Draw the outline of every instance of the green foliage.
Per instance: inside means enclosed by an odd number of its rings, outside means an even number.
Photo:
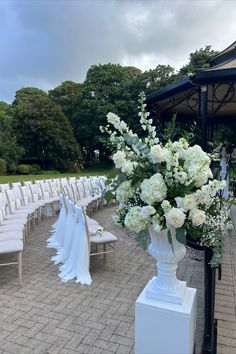
[[[24,146],[25,151],[23,158],[25,162],[37,162],[45,169],[52,169],[65,170],[73,163],[79,162],[81,159],[80,149],[74,137],[71,125],[59,106],[52,102],[46,93],[38,89],[29,87],[17,91],[15,99],[13,103],[13,125],[17,140],[20,145]]]
[[[155,91],[159,90],[164,87],[176,81],[176,78],[175,69],[169,65],[158,65],[155,69],[151,69],[143,73],[141,79],[143,84],[143,88],[141,89],[144,89],[146,95]]]
[[[22,147],[17,144],[15,136],[12,127],[12,117],[11,106],[4,102],[0,101],[0,158],[6,159],[7,169],[10,171],[14,172],[12,167],[17,165],[24,151],[23,147]]]
[[[176,231],[176,237],[177,241],[178,241],[183,244],[186,245],[186,231],[182,228],[177,228]]]
[[[4,175],[5,174],[7,169],[6,168],[6,161],[4,159],[0,159],[0,175]]]
[[[209,65],[206,60],[208,60],[219,53],[219,52],[212,49],[211,46],[208,45],[204,47],[206,48],[201,48],[192,53],[190,53],[189,62],[188,64],[183,66],[179,71],[178,76],[177,74],[177,79],[185,78],[189,73],[194,73],[198,70],[202,68],[206,68],[210,66]]]
[[[30,173],[33,174],[39,174],[41,172],[41,168],[40,165],[36,164],[32,164],[30,167]]]
[[[150,238],[149,233],[147,229],[140,231],[137,236],[137,241],[140,247],[141,247],[145,250],[146,250],[148,245],[149,241]]]
[[[30,173],[29,165],[24,164],[20,164],[17,168],[18,173],[21,174],[26,175]]]

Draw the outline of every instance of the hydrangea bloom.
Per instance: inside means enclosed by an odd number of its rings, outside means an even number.
[[[144,179],[140,186],[141,190],[140,197],[145,203],[152,205],[156,202],[160,202],[165,199],[167,192],[167,188],[162,175],[159,173],[155,173],[152,177],[148,179]]]

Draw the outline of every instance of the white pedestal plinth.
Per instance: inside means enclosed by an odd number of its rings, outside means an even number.
[[[183,302],[182,304],[177,304],[154,300],[146,297],[146,288],[148,290],[149,282],[136,301],[135,308],[135,354],[192,354],[194,349],[194,340],[196,324],[196,289],[187,287],[185,290]]]

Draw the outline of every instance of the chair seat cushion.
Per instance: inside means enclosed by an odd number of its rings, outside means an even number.
[[[96,235],[92,236],[91,234],[90,240],[91,244],[93,244],[113,242],[117,241],[117,237],[111,233],[107,231],[106,231],[100,236],[101,235]]]
[[[0,241],[0,254],[4,253],[17,252],[22,251],[23,249],[23,241],[21,240],[15,239],[17,240],[12,240]]]
[[[0,235],[0,243],[1,241],[10,240],[23,240],[23,233],[18,231],[10,231],[8,232],[1,232]]]
[[[13,231],[19,231],[23,232],[24,228],[24,225],[22,224],[11,224],[9,223],[7,224],[4,223],[0,225],[0,233],[4,232]]]

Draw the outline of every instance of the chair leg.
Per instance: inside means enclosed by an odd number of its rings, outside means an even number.
[[[114,242],[114,268],[113,270],[115,273],[116,269],[116,248],[117,250],[116,246],[116,242]]]
[[[22,287],[22,251],[18,253],[18,268],[19,282]]]
[[[106,244],[103,244],[103,252],[106,252]],[[106,264],[106,253],[104,253],[103,256],[104,261]]]

